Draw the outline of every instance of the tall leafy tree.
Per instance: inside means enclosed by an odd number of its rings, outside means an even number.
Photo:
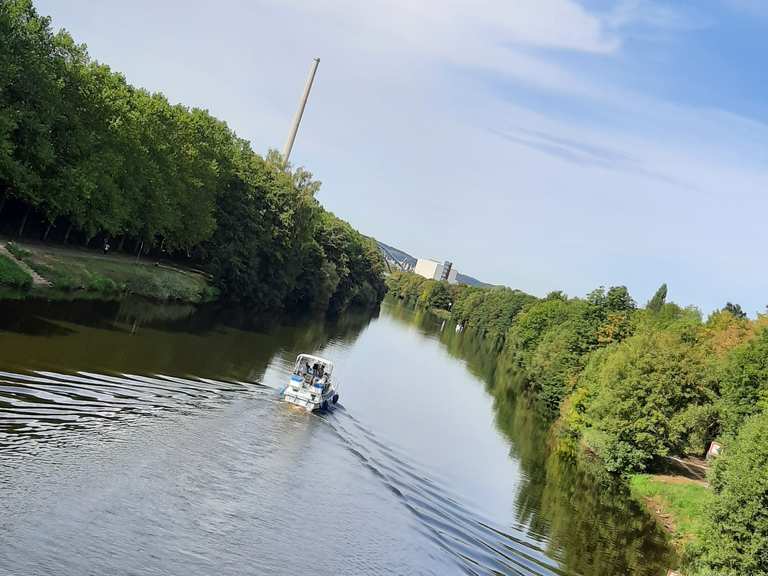
[[[646,306],[646,308],[652,312],[656,313],[660,312],[666,301],[667,293],[668,289],[666,283],[663,283],[657,290]]]
[[[737,318],[746,318],[747,314],[742,309],[740,305],[729,302],[727,302],[723,310],[731,314]]]

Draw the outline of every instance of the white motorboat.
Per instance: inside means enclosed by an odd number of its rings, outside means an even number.
[[[333,407],[337,403],[339,396],[332,379],[334,366],[332,362],[320,357],[301,353],[297,358],[293,371],[288,384],[283,391],[283,399],[290,403],[304,408],[309,411],[326,410]]]

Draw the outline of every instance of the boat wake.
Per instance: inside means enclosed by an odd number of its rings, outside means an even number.
[[[384,484],[418,520],[421,531],[424,535],[451,556],[461,570],[467,574],[476,575],[565,576],[566,572],[560,570],[556,562],[546,555],[545,542],[530,536],[527,527],[521,524],[499,527],[461,503],[461,498],[452,494],[446,486],[408,461],[407,457],[382,442],[368,429],[346,410],[340,410],[328,415],[324,418],[341,440],[366,468]]]
[[[0,371],[0,450],[14,448],[14,453],[23,455],[25,446],[30,447],[51,437],[60,437],[64,428],[69,433],[91,433],[118,420],[128,423],[140,423],[141,419],[170,411],[193,410],[223,402],[234,394],[272,395],[269,389],[255,383],[153,375],[119,374],[113,375],[82,372],[68,374],[40,371],[23,374]]]
[[[0,371],[0,457],[22,459],[36,452],[42,444],[58,444],[84,434],[90,436],[108,427],[137,425],[168,412],[182,413],[214,408],[235,398],[254,397],[261,401],[280,402],[274,389],[257,383],[159,375],[75,373],[71,374],[37,371],[25,374]],[[475,511],[433,474],[424,471],[401,451],[386,444],[340,404],[336,411],[318,416],[331,430],[348,451],[388,489],[417,520],[417,529],[452,559],[460,572],[473,575],[498,574],[561,576],[565,574],[546,553],[546,540],[531,535],[531,531],[523,524],[498,526]]]

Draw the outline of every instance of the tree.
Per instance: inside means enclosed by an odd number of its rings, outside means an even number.
[[[657,290],[654,295],[646,305],[646,309],[654,313],[659,313],[664,305],[666,301],[667,293],[667,286],[664,282]]]
[[[586,420],[585,439],[604,460],[608,469],[619,472],[646,469],[654,458],[670,454],[674,444],[671,433],[674,417],[692,405],[707,403],[712,397],[701,384],[704,380],[705,364],[684,330],[647,330],[626,340],[614,348],[607,350],[583,376],[580,385],[588,390],[590,397],[584,408]]]
[[[752,576],[768,576],[768,508],[768,441],[768,413],[762,413],[751,418],[743,427],[733,444],[727,445],[715,463],[711,483],[716,495],[707,518],[701,545],[692,569],[694,574],[717,574],[721,576],[739,576],[746,573]]]
[[[262,309],[327,310],[340,311],[351,305],[378,303],[384,295],[383,262],[373,242],[322,208],[314,196],[321,185],[307,170],[285,166],[274,150],[263,159],[221,122],[203,110],[172,104],[161,94],[134,88],[119,74],[91,60],[84,46],[80,46],[64,31],[53,34],[49,19],[38,16],[30,0],[0,0],[0,211],[8,198],[24,212],[17,231],[23,234],[29,215],[42,219],[47,237],[56,222],[63,223],[65,243],[72,238],[88,243],[98,235],[131,240],[138,254],[156,250],[167,256],[194,257],[211,272],[224,297]]]
[[[726,359],[719,377],[723,428],[726,433],[735,434],[745,419],[768,407],[768,329],[763,329],[752,339],[733,349]]]
[[[451,296],[447,282],[433,280],[426,285],[419,298],[419,303],[426,308],[434,308],[448,310],[451,308]]]
[[[747,314],[744,312],[739,304],[734,304],[728,301],[723,309],[723,310],[729,313],[738,318],[746,318]]]

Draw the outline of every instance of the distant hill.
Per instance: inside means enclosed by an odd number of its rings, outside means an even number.
[[[417,259],[406,252],[377,240],[380,250],[385,257],[386,258],[393,259],[399,262],[405,263],[412,267],[416,265]],[[488,287],[492,285],[483,282],[475,278],[461,273],[457,273],[457,282],[471,286],[484,287]]]
[[[458,272],[456,278],[457,282],[471,286],[482,287],[491,287],[492,285],[483,282],[473,277],[459,273]]]

